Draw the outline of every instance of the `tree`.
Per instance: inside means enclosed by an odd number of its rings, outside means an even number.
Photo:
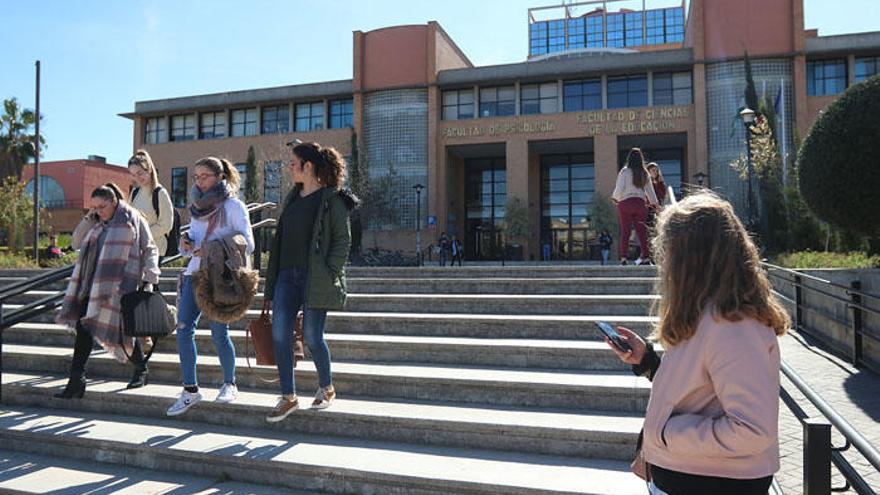
[[[24,230],[33,222],[33,201],[25,191],[25,184],[14,177],[8,176],[0,184],[0,204],[5,205],[0,210],[0,230],[5,230],[8,237],[8,243],[13,252],[17,252],[21,250],[24,244]]]
[[[16,98],[3,100],[4,113],[0,117],[0,179],[13,176],[16,180],[20,179],[23,167],[28,161],[36,156],[35,136],[30,133],[30,129],[36,122],[36,116],[33,110],[21,108]],[[41,150],[45,145],[45,140],[41,138]]]
[[[618,225],[617,212],[609,197],[598,191],[593,194],[590,206],[590,225],[597,235],[604,229],[608,229],[609,232],[614,232]]]
[[[259,202],[259,189],[256,174],[256,160],[254,146],[249,146],[246,159],[245,170],[246,175],[245,202],[248,203],[252,203]]]
[[[504,229],[508,242],[514,245],[523,244],[527,242],[530,231],[528,206],[520,197],[512,197],[507,203],[505,212]]]
[[[800,148],[797,155],[798,183],[804,200],[817,217],[840,229],[865,235],[880,235],[880,204],[877,200],[877,192],[880,188],[880,169],[875,165],[872,151],[877,145],[877,139],[880,134],[880,76],[875,76],[848,89],[819,116]]]

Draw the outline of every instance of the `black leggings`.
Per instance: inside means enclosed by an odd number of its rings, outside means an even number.
[[[755,479],[736,479],[695,475],[673,471],[651,465],[651,477],[656,486],[670,495],[766,495],[772,482],[772,476]]]
[[[77,321],[76,328],[76,337],[74,347],[74,352],[71,367],[71,377],[76,378],[84,377],[85,373],[85,367],[92,350],[94,341],[90,332],[83,327],[80,321]],[[135,339],[134,347],[131,358],[132,363],[137,366],[144,362],[144,356],[139,339]]]

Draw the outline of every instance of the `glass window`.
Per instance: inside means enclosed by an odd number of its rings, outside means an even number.
[[[609,77],[607,82],[608,100],[608,108],[638,107],[647,105],[647,79],[645,75],[633,76]]]
[[[857,83],[880,73],[880,57],[857,57],[855,60],[855,68],[854,79]]]
[[[563,87],[563,110],[566,112],[602,109],[602,92],[600,79],[565,81]]]
[[[642,12],[631,12],[625,14],[625,46],[630,47],[643,45],[643,17]]]
[[[353,127],[353,99],[349,98],[348,99],[334,100],[330,102],[330,115],[329,128],[336,128]]]
[[[240,182],[238,192],[238,197],[241,201],[246,203],[246,194],[247,176],[247,172],[246,163],[237,163],[234,165],[240,176]]]
[[[665,44],[665,29],[664,10],[652,10],[646,12],[646,24],[647,36],[646,43],[649,45]]]
[[[515,86],[504,86],[502,87],[480,88],[480,100],[479,104],[480,112],[480,117],[511,116],[515,114]]]
[[[185,141],[195,139],[195,116],[191,114],[189,115],[177,115],[171,117],[171,141]]]
[[[262,134],[268,134],[285,133],[289,132],[289,105],[273,106],[263,107],[262,112]]]
[[[583,16],[579,18],[569,19],[568,24],[568,49],[581,49],[586,47],[586,20]]]
[[[176,168],[172,168],[171,179],[171,192],[173,205],[177,208],[185,208],[187,204],[187,197],[188,191],[187,180],[187,168],[183,167],[178,167]]]
[[[683,105],[692,103],[692,87],[691,72],[664,73],[655,73],[653,77],[653,103],[655,106],[664,105]]]
[[[595,173],[593,156],[589,154],[555,154],[541,156],[541,202],[542,208],[541,233],[542,245],[550,244],[552,258],[586,259],[589,255],[584,242],[588,238],[595,237],[595,233],[587,235],[590,225],[589,208],[595,188]]]
[[[226,137],[226,117],[225,112],[221,111],[217,112],[205,112],[200,114],[200,139],[213,139]]]
[[[549,28],[548,49],[549,53],[560,52],[566,50],[565,29],[565,20],[553,20],[549,22]]]
[[[834,60],[812,61],[807,63],[807,89],[809,95],[832,95],[837,94],[845,90],[847,77],[846,72],[846,62],[843,58]]]
[[[603,19],[601,15],[592,15],[587,17],[586,18],[586,43],[588,48],[602,48],[604,45],[604,38]]]
[[[521,85],[521,114],[526,115],[530,114],[553,113],[558,112],[557,84],[553,82],[548,83]]]
[[[165,117],[155,117],[146,119],[145,128],[145,143],[150,144],[155,144],[167,142],[167,134],[165,124]]]
[[[257,134],[257,108],[252,108],[250,109],[243,109],[233,110],[231,113],[231,128],[233,137],[252,136]]]
[[[606,18],[607,42],[607,47],[624,47],[624,14],[619,13],[617,14],[608,14]]]
[[[664,14],[665,20],[664,24],[665,30],[665,42],[668,43],[683,42],[685,33],[684,12],[683,7],[676,7],[664,9]]]
[[[542,22],[536,22],[529,25],[530,53],[532,56],[548,54],[548,22],[544,21]]]
[[[474,91],[471,89],[444,91],[442,98],[443,107],[442,110],[442,116],[443,120],[455,120],[470,119],[474,118]]]
[[[263,200],[266,202],[280,203],[281,199],[282,179],[282,171],[283,165],[281,161],[271,161],[265,163],[264,172],[264,189]]]
[[[315,131],[324,129],[324,102],[313,102],[297,104],[295,112],[296,118],[295,130],[298,132],[304,132]]]

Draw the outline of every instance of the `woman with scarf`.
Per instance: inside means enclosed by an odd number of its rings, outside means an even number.
[[[191,258],[179,281],[177,340],[184,389],[177,400],[167,411],[168,417],[182,414],[201,400],[196,373],[196,356],[195,329],[202,312],[199,308],[194,292],[192,276],[200,267],[200,248],[208,242],[234,234],[242,234],[246,239],[248,255],[255,249],[252,228],[246,206],[236,195],[241,181],[238,172],[229,160],[207,157],[195,162],[190,208],[191,223],[189,232],[180,238],[180,253]],[[223,384],[215,402],[226,403],[234,401],[238,394],[235,382],[235,350],[229,335],[229,325],[211,321],[210,326],[212,337],[223,372]]]
[[[159,279],[158,251],[151,235],[149,226],[142,216],[124,201],[124,197],[116,184],[108,183],[95,189],[91,195],[91,209],[75,230],[72,241],[73,248],[80,250],[63,302],[56,321],[76,330],[76,336],[69,380],[64,390],[54,396],[61,399],[82,398],[86,389],[85,367],[95,341],[120,362],[132,361],[136,367],[135,375],[128,388],[135,388],[146,384],[146,369],[140,344],[136,339],[124,338],[121,329],[121,300],[123,295],[136,291],[141,283],[157,284]]]

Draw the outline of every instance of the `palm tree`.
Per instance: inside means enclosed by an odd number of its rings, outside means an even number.
[[[4,112],[0,117],[0,179],[12,176],[20,180],[23,167],[30,159],[34,158],[36,153],[34,144],[35,136],[29,132],[36,122],[36,116],[35,111],[21,108],[16,98],[2,100]],[[41,148],[45,146],[45,140],[41,138]]]

